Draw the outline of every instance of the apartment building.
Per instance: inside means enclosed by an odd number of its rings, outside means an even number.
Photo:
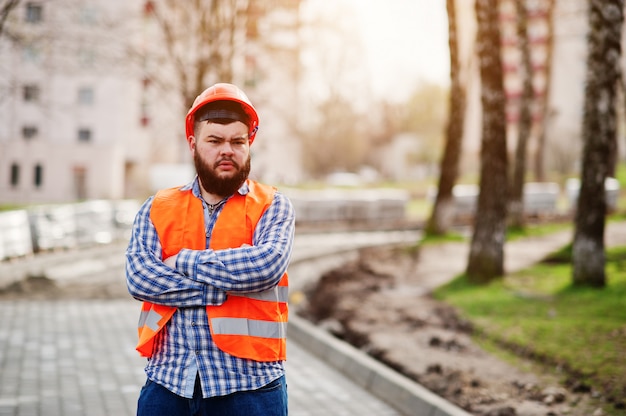
[[[121,0],[99,1],[62,0],[40,0],[36,1],[22,1],[9,17],[0,45],[0,203],[50,203],[99,198],[118,199],[133,196],[143,192],[141,174],[148,164],[146,151],[149,134],[142,123],[141,106],[141,80],[127,62],[128,41],[133,35],[132,19],[128,19],[135,11],[132,3]]]
[[[186,151],[184,132],[184,112],[176,92],[156,88],[141,70],[146,58],[137,56],[163,46],[155,35],[148,11],[152,2],[141,0],[23,0],[11,14],[0,42],[0,204],[24,204],[68,202],[89,199],[143,198],[155,190],[150,180],[156,166],[170,167],[164,172],[188,172],[191,161]],[[252,152],[254,161],[253,174],[258,178],[285,181],[298,175],[297,150],[290,127],[295,118],[297,47],[292,41],[298,37],[291,33],[283,33],[272,45],[270,54],[263,51],[268,47],[267,24],[254,29],[243,28],[242,35],[246,37],[246,53],[236,57],[234,82],[242,85],[257,107],[263,123]],[[286,32],[297,30],[299,0],[264,1],[264,19],[278,19]],[[290,43],[283,47],[276,44],[286,40]]]

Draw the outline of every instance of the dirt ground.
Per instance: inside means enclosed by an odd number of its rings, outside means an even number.
[[[598,416],[606,414],[601,410],[600,394],[564,374],[560,377],[549,374],[530,361],[525,361],[518,367],[481,349],[471,338],[472,326],[462,320],[452,308],[435,300],[429,295],[430,289],[439,284],[437,268],[450,267],[450,262],[463,262],[467,257],[467,244],[448,243],[441,245],[428,245],[413,253],[403,248],[371,249],[363,250],[359,259],[324,275],[315,287],[308,291],[307,302],[298,313],[423,385],[427,388],[475,415],[496,416],[546,416],[551,415]],[[558,380],[567,380],[562,385]]]

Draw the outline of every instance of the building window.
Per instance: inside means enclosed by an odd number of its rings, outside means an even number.
[[[76,166],[73,168],[74,186],[74,191],[76,199],[81,200],[86,199],[87,193],[87,189],[86,185],[87,181],[87,169],[82,166]]]
[[[86,128],[82,128],[78,130],[78,140],[81,142],[90,142],[92,139],[92,133],[91,129]]]
[[[23,97],[24,101],[29,102],[35,102],[39,101],[40,97],[40,89],[38,85],[30,84],[23,86]]]
[[[13,188],[14,187],[18,186],[19,182],[20,168],[18,164],[13,162],[10,168],[10,184]]]
[[[34,170],[34,186],[38,188],[42,186],[43,180],[43,168],[41,164],[36,164]]]
[[[22,135],[24,139],[31,139],[35,138],[38,134],[38,129],[36,126],[28,125],[29,126],[24,126],[22,129]]]
[[[43,15],[43,7],[40,3],[32,2],[27,2],[26,5],[26,21],[29,23],[38,23],[42,21]]]
[[[93,88],[89,87],[81,87],[78,91],[78,103],[81,105],[89,106],[93,104],[94,100],[94,93]]]

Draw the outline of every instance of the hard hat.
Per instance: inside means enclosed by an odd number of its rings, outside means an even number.
[[[248,115],[249,121],[249,143],[252,144],[258,129],[259,120],[257,112],[244,92],[235,85],[227,83],[218,83],[203,91],[200,95],[197,96],[186,117],[186,137],[188,138],[194,134],[193,129],[194,128],[195,116],[198,110],[209,103],[217,101],[229,101],[237,103],[241,106],[244,112]]]

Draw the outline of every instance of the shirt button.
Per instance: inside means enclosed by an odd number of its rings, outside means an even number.
[[[210,237],[210,233],[208,231],[205,235],[207,238]]]
[[[196,355],[200,355],[200,350],[196,350],[195,353]]]
[[[192,321],[191,324],[191,326],[196,326],[196,325],[195,321]]]

